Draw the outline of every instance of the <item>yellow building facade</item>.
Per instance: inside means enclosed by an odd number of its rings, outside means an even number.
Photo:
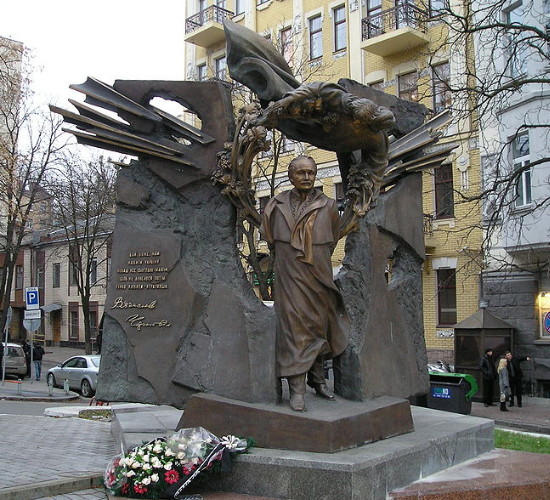
[[[213,3],[209,0],[198,0],[187,3],[185,42],[187,79],[198,80],[212,78],[229,79],[225,61],[225,40],[222,23],[225,17],[242,24],[271,40],[289,62],[299,81],[337,81],[341,78],[349,78],[382,91],[425,105],[433,114],[450,107],[453,111],[453,122],[444,132],[441,142],[457,144],[447,164],[436,172],[428,171],[423,174],[423,200],[425,219],[426,258],[423,275],[425,336],[430,360],[442,359],[452,361],[453,325],[474,313],[478,309],[481,241],[480,206],[469,199],[479,193],[481,179],[476,125],[467,108],[468,100],[459,95],[451,95],[444,83],[461,78],[465,64],[473,64],[468,59],[469,47],[457,47],[448,43],[446,23],[439,10],[443,4],[438,0],[424,5],[376,0],[357,1],[297,0],[229,0]],[[318,184],[329,197],[341,198],[341,180],[335,155],[330,152],[289,142],[281,151],[275,192],[287,189],[286,166],[294,155],[305,153],[314,157],[318,164]],[[257,199],[267,199],[271,194],[271,185],[258,174],[256,188]],[[334,254],[333,268],[339,269],[344,253],[344,245],[341,241]]]

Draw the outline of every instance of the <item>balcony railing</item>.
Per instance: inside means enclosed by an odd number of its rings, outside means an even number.
[[[215,5],[213,5],[186,19],[186,23],[185,30],[186,34],[191,33],[200,28],[209,22],[216,22],[222,24],[225,19],[233,17],[233,12],[227,10]]]
[[[395,30],[406,27],[413,28],[425,32],[428,19],[427,12],[409,3],[404,3],[395,7],[378,13],[362,19],[362,40],[365,41]]]

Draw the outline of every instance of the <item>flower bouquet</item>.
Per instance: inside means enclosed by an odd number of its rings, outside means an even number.
[[[159,438],[134,448],[126,453],[114,457],[110,462],[104,474],[104,483],[108,493],[115,496],[137,498],[178,498],[186,487],[201,473],[216,470],[229,470],[232,454],[245,452],[248,447],[248,441],[232,436],[225,436],[220,439],[201,427],[182,429],[168,438]]]

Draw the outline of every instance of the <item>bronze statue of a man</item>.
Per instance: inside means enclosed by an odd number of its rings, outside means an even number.
[[[287,174],[294,188],[276,196],[268,202],[263,215],[262,232],[270,247],[275,253],[274,269],[275,273],[274,303],[277,319],[277,375],[288,380],[291,406],[294,411],[305,411],[306,373],[308,385],[314,388],[317,395],[332,400],[334,396],[326,385],[323,364],[325,359],[341,354],[348,344],[349,323],[341,295],[333,280],[331,257],[339,237],[339,217],[336,202],[314,188],[317,167],[315,162],[310,156],[299,156],[290,163]]]

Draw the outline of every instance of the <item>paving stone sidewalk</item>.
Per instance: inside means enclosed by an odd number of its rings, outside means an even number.
[[[23,500],[42,496],[67,491],[67,489],[56,491],[56,484],[62,489],[72,482],[74,491],[89,488],[101,477],[108,462],[116,452],[114,439],[112,437],[110,424],[82,419],[59,419],[48,417],[9,415],[0,415],[0,438],[1,442],[0,465],[0,500]]]

